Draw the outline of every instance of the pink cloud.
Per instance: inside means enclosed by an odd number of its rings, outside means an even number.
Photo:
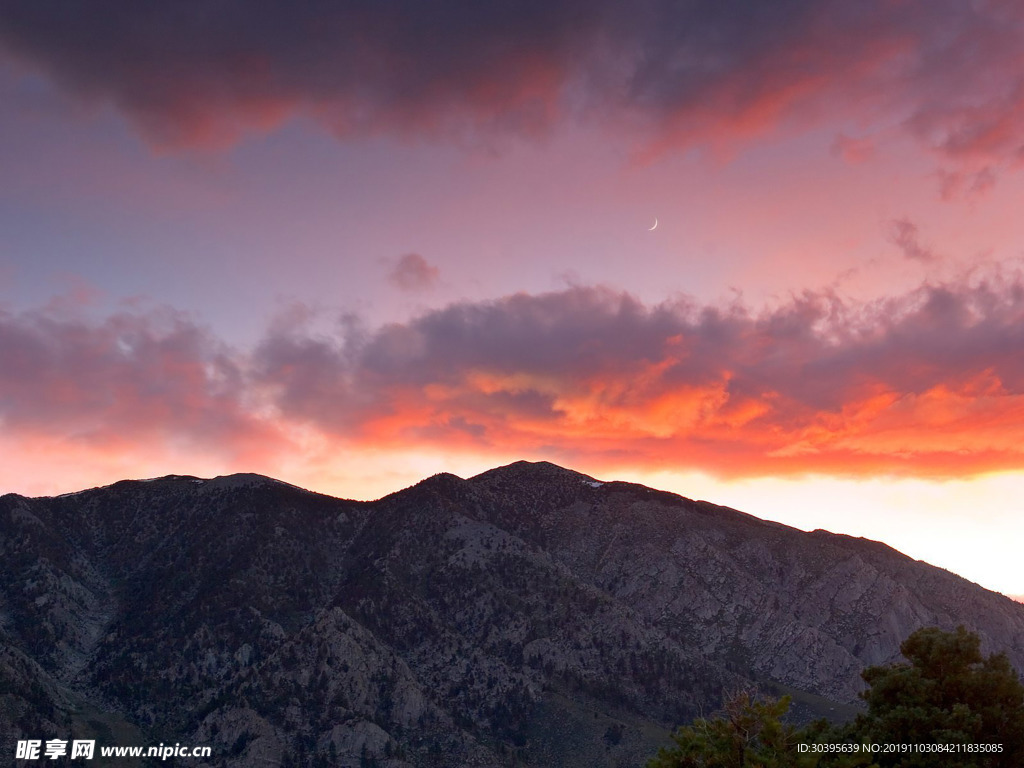
[[[890,222],[889,240],[899,249],[908,260],[928,263],[936,261],[938,257],[931,249],[922,244],[917,224],[904,217]]]
[[[420,255],[415,253],[402,255],[388,275],[389,280],[397,287],[404,291],[421,291],[431,288],[437,281],[440,275],[439,269],[430,263]]]
[[[873,142],[867,138],[852,138],[840,133],[836,138],[831,147],[832,154],[840,157],[849,164],[854,165],[860,164],[872,158],[876,152]]]
[[[276,1],[254,5],[234,0],[201,10],[107,0],[86,10],[64,5],[0,3],[0,50],[29,62],[81,97],[114,104],[158,146],[228,145],[247,133],[269,131],[295,115],[312,116],[338,135],[373,132],[459,137],[493,131],[536,136],[569,116],[641,132],[633,137],[649,154],[694,144],[725,148],[780,130],[799,130],[829,120],[854,120],[866,129],[901,122],[910,135],[951,162],[1000,166],[1020,162],[1024,104],[1019,43],[1024,16],[1019,4],[871,0],[863,3],[799,0],[768,4],[733,1],[673,4],[649,0],[630,4],[560,0],[515,5],[467,3],[463,0],[383,6],[342,2],[314,9]],[[849,160],[866,158],[867,139],[841,138],[836,147]]]
[[[99,323],[71,316],[61,307],[20,314],[0,313],[0,417],[8,436],[59,436],[64,442],[90,447],[99,452],[137,446],[175,445],[201,447],[226,456],[253,458],[265,447],[281,443],[281,437],[271,425],[253,415],[247,403],[243,375],[229,350],[200,328],[172,312],[114,315]]]

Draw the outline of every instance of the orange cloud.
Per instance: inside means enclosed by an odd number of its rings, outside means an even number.
[[[422,453],[459,451],[499,461],[522,456],[551,458],[594,467],[697,470],[723,477],[783,476],[812,472],[841,476],[887,475],[957,477],[1024,466],[1024,284],[994,280],[970,285],[932,285],[874,304],[851,304],[829,294],[806,294],[775,310],[755,313],[733,304],[728,310],[679,301],[650,306],[610,289],[581,287],[540,295],[517,294],[496,301],[455,304],[398,324],[331,337],[305,330],[301,317],[274,325],[257,348],[248,352],[232,349],[175,312],[117,314],[97,323],[74,317],[60,306],[23,314],[0,313],[0,417],[5,445],[44,446],[51,456],[93,456],[78,463],[114,468],[136,455],[145,466],[173,460],[244,469],[315,464],[347,450]]]
[[[537,296],[517,295],[492,303],[454,305],[329,351],[320,346],[302,362],[305,338],[269,338],[255,357],[258,380],[271,391],[282,416],[374,446],[461,447],[498,456],[556,454],[599,464],[698,469],[728,477],[816,472],[842,475],[885,474],[953,476],[1024,466],[1024,365],[1017,360],[1023,332],[1024,287],[980,284],[973,287],[931,286],[872,306],[847,306],[834,297],[809,295],[765,315],[672,303],[647,308],[628,296],[603,289],[580,288]]]

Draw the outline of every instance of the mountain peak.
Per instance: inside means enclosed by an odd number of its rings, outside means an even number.
[[[257,487],[271,485],[288,487],[299,490],[306,490],[299,487],[274,478],[254,473],[236,473],[217,477],[205,482],[212,488],[227,489],[246,487]]]
[[[594,482],[594,477],[545,461],[532,462],[521,460],[486,471],[471,478],[471,481],[490,480],[519,480],[536,482],[543,481],[574,479],[581,481]]]

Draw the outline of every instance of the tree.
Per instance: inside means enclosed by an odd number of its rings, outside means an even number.
[[[793,726],[782,722],[782,718],[789,706],[789,696],[776,701],[758,699],[748,691],[743,691],[728,698],[719,716],[709,719],[700,718],[688,726],[680,727],[673,736],[674,747],[661,749],[656,757],[648,762],[647,768],[805,768],[813,768],[817,761],[810,755],[800,755],[796,746],[807,737]]]
[[[883,768],[926,768],[955,765],[959,768],[1018,768],[1024,765],[1024,686],[1003,653],[982,657],[979,638],[961,626],[953,633],[926,627],[913,633],[900,647],[908,663],[868,668],[862,675],[870,688],[862,694],[869,709],[855,721],[853,728],[859,738],[879,744],[948,744],[960,751],[970,745],[1000,745],[1000,751],[883,753],[874,757]]]
[[[672,736],[676,746],[661,749],[647,768],[913,768],[1021,768],[1024,764],[1024,685],[1003,653],[982,657],[978,636],[960,626],[954,633],[928,627],[915,632],[900,646],[907,663],[867,668],[861,675],[869,687],[862,695],[868,710],[846,726],[832,726],[822,720],[800,730],[782,721],[790,703],[788,697],[775,701],[758,700],[747,692],[731,698],[719,715],[681,728]],[[798,744],[847,744],[857,751],[800,752]],[[885,751],[885,745],[911,745],[905,750]],[[866,751],[864,745],[880,745],[879,751]]]

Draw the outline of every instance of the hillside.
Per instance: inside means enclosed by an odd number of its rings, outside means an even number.
[[[982,635],[985,651],[1005,651],[1018,669],[1024,669],[1024,606],[872,541],[818,531],[806,533],[729,509],[628,483],[604,482],[553,465],[519,462],[466,480],[442,474],[372,503],[333,499],[257,475],[130,481],[54,498],[0,497],[0,749],[13,749],[10,740],[84,734],[114,743],[178,742],[214,745],[214,765],[543,766],[638,766],[671,727],[715,706],[726,691],[749,684],[795,693],[798,713],[840,716],[855,702],[863,667],[896,659],[900,641],[921,625],[966,626]]]

